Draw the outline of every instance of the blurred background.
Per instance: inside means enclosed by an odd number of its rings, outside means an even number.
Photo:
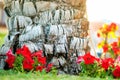
[[[4,10],[3,9],[4,7],[3,2],[4,1],[0,0],[0,27],[1,27],[5,26],[5,15],[6,17]]]
[[[111,22],[120,23],[120,9],[119,11],[120,5],[120,1],[118,0],[87,0],[87,4],[86,2],[87,6],[87,8],[88,20],[91,22],[98,22],[96,23],[101,22],[99,23],[103,22],[107,22],[107,23]],[[0,25],[3,25],[4,27],[5,23],[5,17],[6,17],[5,13],[3,9],[4,8],[3,1],[5,0],[0,0]]]
[[[102,22],[100,21],[104,22],[108,22],[107,23],[111,22],[120,23],[120,15],[119,17],[120,13],[120,9],[119,11],[120,5],[120,1],[118,0],[87,0],[87,4],[86,2],[87,6],[87,8],[88,20],[91,22]],[[5,0],[0,0],[0,25],[5,25],[5,17],[6,17],[5,13],[3,9],[4,8],[3,1]]]

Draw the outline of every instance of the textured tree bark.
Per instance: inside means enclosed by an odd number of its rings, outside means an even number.
[[[88,20],[84,17],[86,12],[86,0],[5,0],[5,10],[8,15],[7,26],[9,30],[9,33],[5,40],[6,40],[0,51],[1,54],[4,54],[11,48],[11,46],[15,53],[15,49],[23,46],[24,45],[28,46],[31,52],[34,52],[39,50],[43,50],[44,54],[47,58],[47,62],[49,63],[53,63],[56,68],[57,66],[58,70],[58,74],[68,73],[69,74],[78,74],[80,70],[80,67],[76,62],[77,57],[85,54],[89,49],[88,43],[89,41],[88,34],[89,24]],[[15,41],[17,42],[13,42],[13,40]]]

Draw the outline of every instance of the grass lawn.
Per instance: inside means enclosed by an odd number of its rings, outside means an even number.
[[[0,80],[114,80],[110,78],[103,78],[105,79],[97,78],[92,78],[84,76],[83,77],[70,75],[57,75],[52,73],[48,73],[48,74],[38,72],[34,73],[18,73],[14,72],[11,70],[7,71],[3,70],[0,70]]]
[[[4,42],[4,38],[6,34],[7,33],[1,33],[0,31],[0,47]]]
[[[4,42],[4,38],[7,33],[7,30],[4,28],[0,28],[0,47]]]
[[[112,78],[108,77],[103,79],[99,78],[94,78],[83,76],[82,77],[80,76],[66,75],[57,75],[52,73],[48,73],[48,74],[36,72],[37,73],[21,73],[15,72],[11,70],[0,70],[0,80],[114,80]],[[7,33],[7,32],[2,30],[1,32],[0,30],[0,47],[4,42],[4,38]]]

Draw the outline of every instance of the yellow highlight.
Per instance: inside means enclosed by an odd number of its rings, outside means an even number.
[[[98,45],[98,47],[99,49],[103,47],[105,42],[106,41],[101,41]]]
[[[114,34],[116,33],[112,31],[108,33],[108,38],[117,38],[116,34]]]

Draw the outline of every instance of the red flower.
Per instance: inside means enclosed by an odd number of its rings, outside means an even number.
[[[39,63],[43,65],[47,64],[46,63],[46,57],[43,57],[42,52],[42,50],[38,51],[32,54],[33,59],[35,57],[36,57]]]
[[[110,26],[112,28],[112,32],[113,31],[117,30],[117,25],[115,23],[111,23]]]
[[[113,76],[117,78],[120,78],[120,66],[116,66],[115,70],[113,72]]]
[[[116,47],[113,47],[112,49],[115,54],[119,54],[120,52],[120,48]]]
[[[95,57],[90,54],[91,53],[86,53],[83,57],[83,58],[85,62],[85,64],[93,64],[95,60]]]
[[[111,66],[114,67],[114,60],[111,58],[106,58],[108,59],[103,59],[102,62],[102,68],[104,68],[105,70],[109,70],[107,69]]]
[[[6,62],[8,63],[9,67],[9,68],[13,68],[13,65],[15,60],[15,56],[13,55],[11,50],[9,50],[6,54],[7,57]]]
[[[108,26],[106,29],[107,32],[110,32],[111,30],[111,26]]]
[[[50,72],[50,71],[52,68],[53,64],[52,63],[48,64],[48,65],[46,69],[46,72]]]
[[[40,50],[32,54],[32,57],[42,57],[43,56],[42,53],[43,53],[42,50]]]
[[[44,67],[42,66],[37,66],[36,69],[36,71],[40,71],[41,72],[42,71]]]
[[[47,64],[46,63],[46,57],[38,57],[38,62],[42,64],[43,65]]]
[[[115,22],[114,24],[113,22],[109,25],[113,26],[117,26]]]
[[[120,48],[118,47],[118,43],[116,42],[114,42],[111,44],[112,48],[112,49],[115,54],[119,54],[120,52]]]
[[[16,53],[19,54],[20,54],[26,58],[31,58],[31,53],[27,46],[24,45],[22,48],[17,49]]]
[[[108,50],[108,44],[105,44],[103,47],[103,51],[105,54]]]
[[[113,47],[117,47],[118,46],[118,42],[114,42],[110,45]]]
[[[33,60],[29,58],[25,58],[23,61],[23,68],[27,70],[29,70],[33,69],[34,60],[33,62]]]
[[[97,37],[100,37],[100,33],[97,33]]]

